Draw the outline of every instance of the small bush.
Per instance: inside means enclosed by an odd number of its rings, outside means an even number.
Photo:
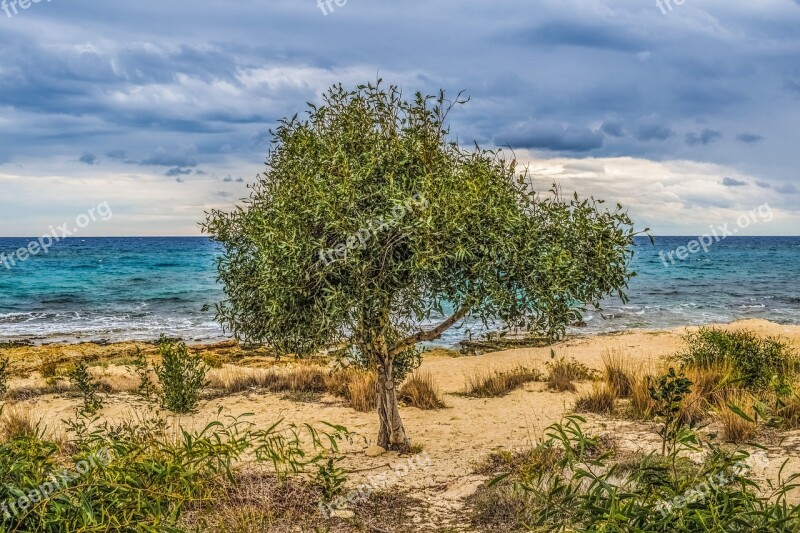
[[[697,332],[688,334],[685,338],[688,347],[674,357],[685,366],[699,368],[730,368],[734,374],[732,379],[741,382],[742,386],[751,390],[765,390],[776,376],[787,379],[796,375],[800,364],[796,355],[787,342],[774,338],[762,338],[749,331],[728,331],[716,328],[702,328]]]
[[[596,371],[588,368],[587,366],[572,359],[561,358],[553,362],[548,362],[547,365],[549,369],[548,384],[548,388],[560,392],[575,392],[576,388],[572,381],[590,380],[595,379],[597,375]]]
[[[425,410],[431,410],[444,408],[445,404],[440,397],[440,391],[433,377],[430,372],[416,371],[410,375],[399,390],[398,400],[403,402],[410,406]]]
[[[38,369],[40,373],[43,378],[48,379],[56,378],[58,375],[58,361],[52,357],[48,357],[41,362]]]
[[[464,395],[481,398],[502,397],[515,390],[527,383],[542,380],[543,376],[539,370],[520,366],[508,371],[486,370],[479,370],[467,376],[467,381]]]
[[[198,405],[202,389],[207,385],[206,376],[208,369],[198,355],[189,355],[186,345],[182,342],[176,343],[163,338],[158,347],[163,363],[154,370],[159,379],[161,389],[160,393],[162,406],[176,413],[188,413],[194,411]]]
[[[575,409],[578,412],[587,412],[601,414],[612,414],[615,408],[616,393],[607,385],[594,385],[591,391],[580,395],[576,400]]]
[[[79,412],[86,415],[94,415],[103,407],[103,403],[99,395],[99,386],[94,380],[88,372],[85,362],[80,362],[69,372],[68,377],[72,387],[76,389],[83,401],[83,405]]]

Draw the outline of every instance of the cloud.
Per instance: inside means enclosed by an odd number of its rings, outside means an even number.
[[[775,189],[778,192],[784,194],[792,194],[790,195],[798,194],[798,188],[793,184],[783,184],[785,185],[776,186]]]
[[[191,173],[195,172],[191,169],[187,168],[175,167],[167,171],[165,175],[171,177],[187,175],[193,174]]]
[[[619,138],[624,136],[624,132],[622,124],[618,122],[611,122],[605,121],[600,129],[607,135],[613,137]]]
[[[99,160],[96,155],[90,152],[84,152],[79,159],[80,162],[91,166],[94,165],[99,164]]]
[[[764,140],[763,136],[757,134],[751,133],[742,133],[737,135],[736,139],[740,142],[748,144],[753,144],[758,143]]]
[[[513,40],[524,43],[547,46],[565,46],[585,48],[611,50],[621,52],[639,52],[646,48],[648,41],[632,34],[629,28],[619,24],[611,25],[611,21],[581,21],[573,19],[563,19],[550,22],[519,32]]]
[[[635,137],[640,141],[647,142],[658,140],[666,140],[675,135],[675,132],[670,128],[664,125],[652,123],[645,123],[638,126],[635,133]]]
[[[772,187],[770,183],[759,180],[756,180],[755,183],[758,187],[765,189],[771,189],[771,187]]]
[[[527,121],[516,125],[504,133],[495,137],[495,143],[499,145],[507,144],[514,148],[524,148],[563,152],[587,152],[603,146],[603,137],[601,133],[592,131],[587,128],[579,128],[548,122]]]
[[[706,145],[722,139],[722,133],[715,130],[705,129],[699,134],[692,132],[686,134],[685,138],[685,142],[687,145],[694,146],[699,144]]]
[[[229,208],[233,201],[215,196],[223,176],[253,176],[262,169],[270,135],[281,117],[304,116],[307,101],[319,104],[323,90],[340,81],[347,89],[380,76],[401,86],[406,97],[446,89],[451,97],[463,88],[473,98],[467,106],[456,106],[448,116],[452,133],[468,147],[475,140],[490,149],[494,142],[579,158],[701,162],[725,169],[702,182],[703,194],[680,190],[683,211],[701,205],[737,203],[729,197],[742,192],[779,196],[775,188],[800,184],[796,171],[796,110],[800,77],[795,53],[800,47],[800,10],[795,2],[693,2],[665,17],[654,7],[636,0],[544,1],[529,5],[515,0],[444,0],[443,9],[431,11],[429,0],[352,5],[335,17],[323,17],[313,2],[214,2],[174,0],[167,11],[157,0],[99,3],[86,0],[55,2],[0,31],[0,136],[0,174],[24,175],[0,182],[0,198],[18,198],[55,172],[65,185],[53,206],[29,204],[30,213],[0,209],[23,235],[39,230],[46,209],[82,212],[84,200],[64,193],[89,174],[109,184],[133,184],[125,191],[138,191],[145,179],[151,191],[160,191],[158,210],[174,214],[151,224],[144,215],[156,207],[146,195],[132,195],[128,211],[139,215],[124,231],[197,232],[196,225],[180,217],[202,216],[202,209],[171,207],[192,188],[191,206]],[[719,187],[725,175],[748,180],[767,179],[774,187]],[[181,185],[168,173],[203,168]],[[667,225],[682,213],[658,209]],[[96,157],[93,165],[76,157],[89,148]],[[400,55],[395,43],[413,33],[420,37],[406,42]],[[704,128],[730,137],[731,143],[704,134]],[[652,209],[646,198],[621,196]]]
[[[724,177],[720,184],[726,187],[739,187],[746,186],[748,182],[729,177]]]

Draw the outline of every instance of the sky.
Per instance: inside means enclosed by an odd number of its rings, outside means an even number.
[[[232,208],[264,167],[271,131],[282,117],[301,113],[335,82],[351,87],[381,78],[408,93],[465,92],[471,101],[451,114],[451,132],[465,145],[513,148],[518,160],[528,164],[538,188],[557,183],[565,190],[624,204],[640,230],[648,226],[655,235],[699,235],[768,205],[771,215],[741,228],[744,235],[800,235],[800,0],[670,0],[571,0],[515,1],[439,0],[341,0],[319,5],[317,0],[158,1],[102,2],[95,0],[5,0],[0,11],[0,235],[37,237],[105,202],[114,213],[81,229],[81,236],[198,235],[205,210]]]

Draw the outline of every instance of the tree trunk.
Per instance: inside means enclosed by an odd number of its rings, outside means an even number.
[[[377,445],[387,450],[406,451],[410,445],[399,413],[395,383],[393,373],[393,359],[385,355],[379,359],[377,383],[378,409],[380,421],[380,428]]]

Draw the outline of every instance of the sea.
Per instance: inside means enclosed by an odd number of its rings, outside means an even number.
[[[67,238],[50,247],[49,252],[11,263],[0,261],[0,342],[29,341],[38,344],[60,342],[153,340],[164,334],[191,342],[213,342],[230,338],[214,318],[213,305],[225,297],[217,280],[215,260],[221,252],[220,245],[204,237]],[[585,325],[569,329],[572,334],[593,334],[642,329],[668,329],[680,326],[726,323],[741,319],[761,318],[784,324],[800,324],[800,237],[729,237],[704,250],[677,255],[673,252],[695,239],[691,237],[656,237],[654,245],[645,237],[637,239],[631,270],[638,272],[629,284],[627,304],[613,297],[604,302],[601,313],[590,308],[584,315]],[[466,337],[478,337],[485,332],[482,325],[470,322],[447,332],[437,345],[453,346]],[[0,238],[0,260],[32,242],[24,238]]]

